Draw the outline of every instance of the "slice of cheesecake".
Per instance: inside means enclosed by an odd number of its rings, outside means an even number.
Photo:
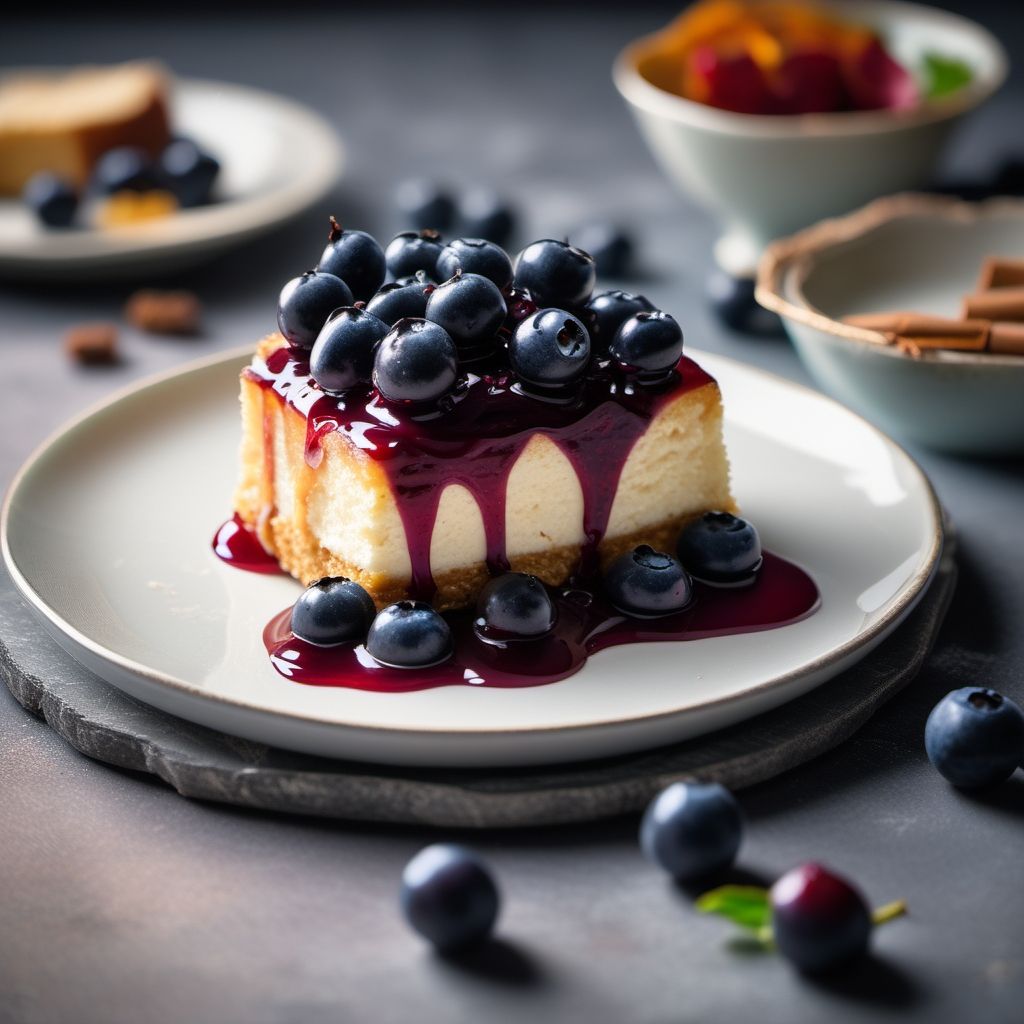
[[[18,194],[31,176],[40,171],[49,171],[80,187],[86,184],[95,161],[107,150],[124,145],[138,146],[155,158],[170,139],[166,76],[158,67],[141,61],[109,67],[81,67],[67,72],[12,75],[0,80],[0,194]]]
[[[328,576],[345,576],[360,583],[380,606],[405,597],[429,598],[440,609],[468,606],[491,574],[510,569],[535,574],[550,585],[560,585],[642,542],[671,552],[682,524],[709,509],[732,510],[719,388],[713,379],[685,356],[659,384],[629,384],[615,371],[596,361],[569,399],[551,400],[523,390],[507,367],[466,372],[450,402],[426,416],[405,412],[368,386],[340,396],[324,393],[310,375],[308,350],[291,349],[277,333],[264,339],[241,381],[243,436],[236,510],[285,570],[306,583]]]

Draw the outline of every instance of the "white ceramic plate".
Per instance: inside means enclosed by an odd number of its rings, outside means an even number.
[[[618,647],[592,656],[580,673],[553,685],[507,690],[453,686],[402,695],[296,685],[272,670],[260,637],[265,622],[296,599],[300,586],[290,578],[253,575],[220,563],[209,547],[213,532],[229,511],[238,444],[237,373],[248,355],[237,351],[144,383],[77,419],[42,447],[15,478],[0,517],[2,552],[15,582],[57,641],[83,664],[132,695],[171,713],[235,734],[306,752],[386,763],[477,766],[548,763],[617,754],[695,736],[749,718],[822,684],[866,654],[907,614],[931,578],[942,544],[940,513],[927,478],[901,449],[861,419],[827,398],[731,360],[697,354],[722,385],[727,413],[727,438],[738,501],[760,529],[766,547],[808,568],[821,588],[822,607],[806,620],[777,630],[730,637]]]
[[[56,230],[43,228],[19,199],[0,199],[0,275],[45,278],[137,276],[170,271],[223,251],[289,220],[318,202],[333,186],[343,170],[343,149],[335,131],[325,120],[304,106],[265,91],[220,82],[182,79],[175,82],[172,98],[173,130],[196,139],[220,160],[222,167],[216,186],[219,201],[200,208],[182,210],[167,218],[112,231],[93,229]]]

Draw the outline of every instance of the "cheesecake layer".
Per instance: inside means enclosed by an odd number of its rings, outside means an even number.
[[[598,373],[571,403],[521,394],[502,376],[473,375],[449,408],[428,419],[404,416],[369,394],[341,399],[322,394],[310,382],[305,364],[291,357],[276,334],[264,340],[242,379],[243,444],[235,509],[287,571],[306,583],[325,576],[344,575],[361,583],[380,605],[408,596],[427,597],[440,609],[468,605],[491,573],[509,568],[534,574],[553,586],[566,582],[581,562],[601,563],[640,543],[671,550],[681,524],[706,510],[733,508],[721,428],[722,410],[718,385],[693,362],[683,358],[671,379],[659,386],[630,388]]]

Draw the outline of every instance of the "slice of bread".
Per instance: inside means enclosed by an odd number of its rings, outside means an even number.
[[[32,175],[40,171],[52,171],[79,187],[84,186],[98,157],[111,148],[122,145],[139,146],[155,157],[170,139],[166,74],[157,66],[143,61],[108,67],[80,67],[66,72],[17,74],[0,79],[0,194],[17,194]]]

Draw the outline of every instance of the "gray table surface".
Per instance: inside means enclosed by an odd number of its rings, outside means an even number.
[[[897,1017],[925,1021],[1020,1021],[1024,1015],[1021,830],[1024,813],[1024,774],[985,800],[952,791],[928,766],[920,743],[924,718],[940,695],[957,685],[981,681],[1024,699],[1023,464],[954,459],[917,451],[962,532],[961,584],[940,642],[921,677],[850,742],[811,765],[743,794],[749,825],[742,866],[767,878],[801,860],[819,858],[858,879],[875,903],[904,896],[913,912],[878,935],[876,959],[835,984],[807,983],[771,957],[740,957],[725,948],[726,926],[694,914],[689,899],[640,859],[632,818],[598,826],[464,836],[492,859],[507,896],[500,943],[464,964],[433,957],[403,926],[395,907],[397,877],[407,857],[435,835],[416,830],[322,823],[188,802],[155,781],[86,761],[0,691],[0,1020],[23,1021],[504,1021],[853,1021]],[[531,233],[556,234],[591,214],[621,216],[642,237],[645,293],[680,316],[691,344],[742,358],[795,379],[806,380],[787,343],[732,336],[709,319],[701,297],[713,227],[661,180],[609,82],[608,65],[620,42],[665,20],[669,8],[571,12],[555,5],[545,11],[428,15],[425,7],[354,16],[304,12],[225,18],[195,14],[138,24],[124,18],[5,23],[0,39],[0,65],[160,56],[181,73],[224,78],[280,90],[316,106],[340,127],[350,161],[331,209],[349,224],[389,232],[391,184],[412,172],[495,184],[523,204]],[[320,246],[325,210],[182,280],[208,303],[207,334],[193,343],[126,336],[127,363],[114,370],[80,371],[61,356],[58,336],[72,322],[117,316],[126,287],[0,287],[0,484],[56,424],[118,385],[200,354],[252,340],[271,326],[276,291]],[[1018,145],[1023,83],[1020,76],[959,135],[947,169],[965,174],[988,167]],[[972,4],[1019,56],[1024,36],[1016,4]]]

